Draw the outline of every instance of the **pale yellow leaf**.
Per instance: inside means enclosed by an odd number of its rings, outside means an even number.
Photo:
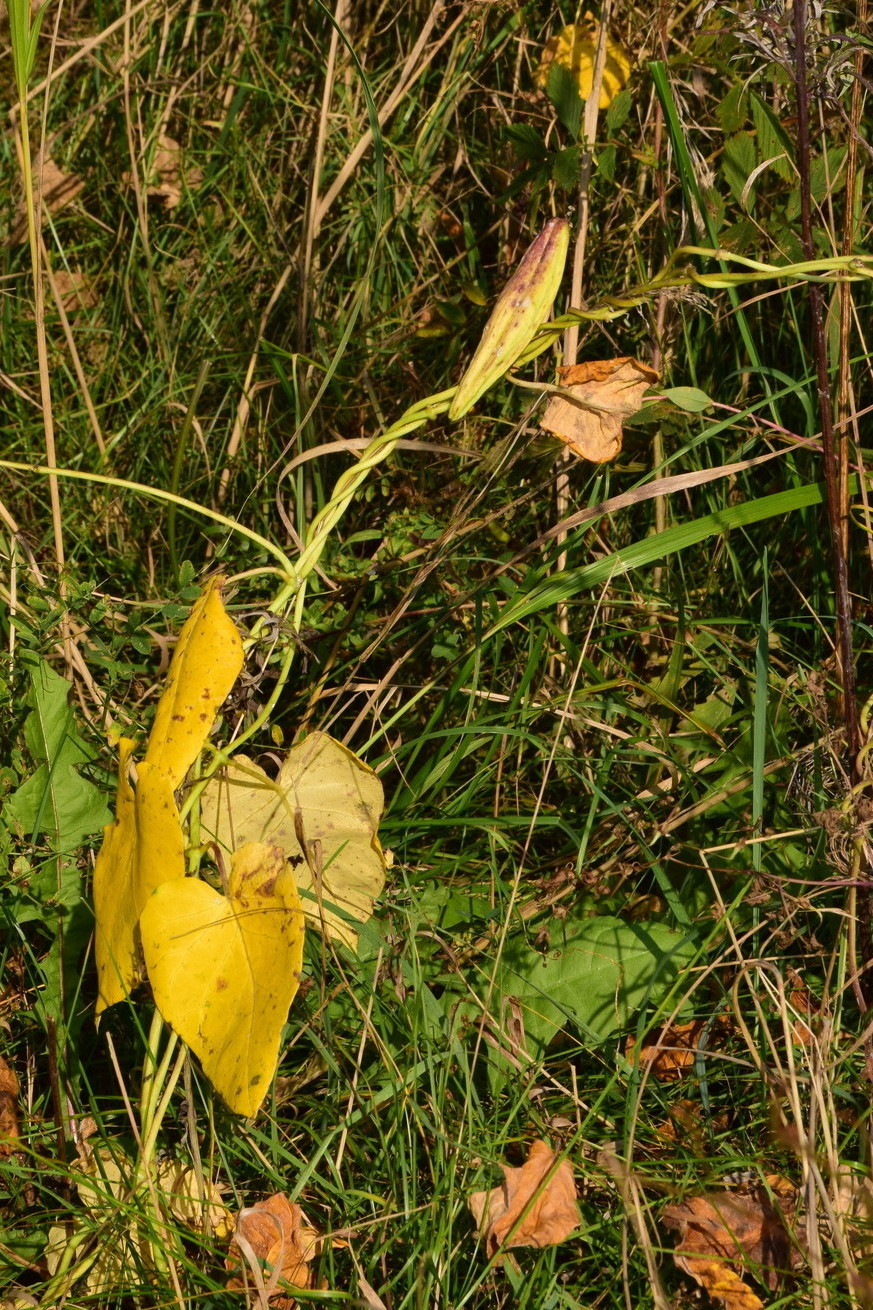
[[[160,885],[147,902],[140,921],[143,950],[156,1005],[164,1018],[200,1060],[205,1073],[231,1109],[240,1114],[254,1116],[265,1097],[276,1066],[282,1029],[299,984],[305,926],[292,870],[280,848],[252,842],[235,853],[228,878],[228,896],[224,896],[200,880],[190,878]]]
[[[233,1215],[222,1199],[221,1193],[216,1185],[204,1178],[202,1191],[195,1168],[177,1160],[167,1160],[158,1166],[156,1185],[168,1209],[178,1221],[195,1231],[211,1234],[220,1240],[226,1240],[233,1231],[235,1223]]]
[[[229,693],[243,666],[243,649],[239,633],[226,611],[221,597],[222,579],[212,578],[198,599],[181,631],[167,677],[167,683],[158,705],[145,756],[146,762],[156,764],[171,779],[174,788],[179,786],[204,745],[212,726],[216,712]]]
[[[280,846],[292,862],[305,916],[312,925],[353,948],[357,942],[356,926],[371,918],[373,902],[384,886],[385,859],[376,835],[384,804],[382,782],[355,755],[326,734],[316,731],[290,751],[275,781],[248,758],[239,754],[206,786],[201,803],[201,828],[204,840],[211,837],[228,853],[252,840]]]

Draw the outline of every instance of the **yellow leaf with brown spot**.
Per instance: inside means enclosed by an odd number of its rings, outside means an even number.
[[[305,917],[314,927],[354,948],[357,941],[356,926],[371,918],[374,898],[383,890],[386,860],[376,835],[385,800],[380,778],[350,751],[323,732],[313,732],[289,752],[275,780],[251,760],[239,753],[209,782],[201,797],[201,830],[203,838],[215,840],[223,851],[231,852],[248,842],[258,841],[281,847],[292,863]]]
[[[251,842],[234,853],[226,897],[198,879],[188,878],[158,886],[144,908],[140,922],[143,951],[155,1002],[165,1020],[198,1057],[205,1073],[232,1111],[249,1117],[258,1111],[276,1068],[281,1034],[289,1008],[299,986],[303,947],[304,923],[292,869],[280,847]]]
[[[580,456],[593,462],[607,462],[621,451],[623,422],[641,408],[644,392],[658,380],[658,373],[650,367],[630,357],[620,357],[610,360],[588,362],[559,369],[560,384],[567,394],[551,396],[539,424]]]
[[[241,638],[222,601],[222,578],[212,578],[199,597],[181,631],[167,677],[167,683],[158,705],[145,756],[146,762],[157,765],[171,779],[174,788],[180,786],[207,739],[217,710],[229,693],[243,666],[243,651]]]
[[[142,910],[155,888],[163,882],[185,878],[184,839],[170,779],[147,762],[138,766],[136,790],[128,777],[133,745],[129,739],[121,739],[119,746],[119,774],[115,821],[104,829],[104,840],[95,864],[93,886],[95,921],[95,954],[98,976],[97,1016],[107,1007],[125,998],[141,977],[141,958],[137,926]]]

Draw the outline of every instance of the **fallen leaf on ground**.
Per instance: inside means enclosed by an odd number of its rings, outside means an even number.
[[[18,1147],[19,1141],[19,1084],[16,1076],[6,1061],[0,1056],[0,1159],[11,1157]]]
[[[326,1239],[309,1224],[300,1206],[290,1202],[284,1194],[279,1193],[239,1212],[233,1239],[239,1250],[228,1255],[224,1265],[230,1274],[227,1284],[228,1290],[245,1291],[256,1288],[258,1274],[262,1277],[267,1301],[278,1310],[292,1310],[298,1304],[279,1283],[289,1283],[298,1288],[305,1289],[311,1286],[312,1273],[309,1264],[323,1249]],[[343,1245],[335,1240],[330,1245]],[[251,1267],[254,1260],[257,1272]]]
[[[654,1077],[661,1081],[676,1081],[693,1069],[704,1033],[709,1038],[716,1027],[723,1028],[723,1023],[717,1020],[715,1025],[705,1019],[696,1019],[685,1023],[659,1027],[648,1033],[640,1045],[639,1056],[640,1065],[649,1067]],[[632,1061],[637,1044],[636,1039],[631,1035],[626,1042],[625,1055]]]
[[[796,1045],[807,1047],[812,1044],[814,1033],[808,1021],[819,1016],[819,1008],[801,976],[794,969],[787,969],[787,977],[791,987],[787,997],[788,1007],[794,1016],[791,1027],[792,1039]]]
[[[77,176],[65,173],[50,156],[35,160],[33,174],[35,197],[41,196],[41,222],[44,226],[49,215],[54,216],[71,203],[83,188],[84,182]],[[18,206],[10,240],[16,244],[28,239],[28,229],[26,212],[23,199]]]
[[[729,1127],[729,1118],[726,1113],[708,1115],[704,1121],[702,1107],[698,1102],[687,1099],[681,1099],[668,1107],[668,1118],[655,1128],[655,1135],[664,1142],[677,1144],[681,1143],[686,1149],[697,1155],[706,1155],[709,1149],[710,1134],[723,1132]]]
[[[489,1258],[505,1243],[507,1248],[530,1246],[538,1248],[563,1242],[578,1228],[581,1222],[572,1167],[568,1160],[563,1160],[553,1169],[556,1155],[544,1141],[536,1140],[531,1147],[527,1162],[520,1169],[503,1165],[504,1183],[493,1190],[473,1193],[467,1201],[481,1236],[485,1238]]]
[[[873,1272],[873,1183],[869,1175],[845,1170],[836,1178],[835,1210],[844,1219],[847,1240],[852,1254],[863,1267],[868,1276]]]
[[[290,750],[275,781],[245,755],[238,754],[207,785],[201,799],[201,832],[229,853],[247,842],[263,842],[281,847],[293,865],[304,916],[311,925],[354,949],[357,942],[356,926],[371,918],[374,898],[381,892],[385,877],[386,860],[376,835],[384,804],[383,786],[374,772],[346,748],[323,732],[313,732]]]
[[[555,436],[580,457],[599,463],[614,459],[622,448],[622,423],[641,408],[644,392],[658,380],[658,373],[647,365],[627,356],[609,360],[588,362],[558,369],[560,384],[573,398],[551,395],[539,425]]]
[[[156,1185],[170,1211],[178,1221],[194,1231],[213,1235],[220,1240],[228,1238],[233,1231],[234,1224],[232,1213],[226,1205],[216,1184],[204,1178],[202,1191],[195,1168],[178,1160],[169,1160],[160,1164],[157,1172]]]
[[[660,1219],[664,1226],[679,1233],[679,1240],[673,1252],[676,1266],[690,1275],[716,1300],[722,1301],[728,1310],[763,1310],[764,1303],[741,1277],[748,1269],[771,1293],[777,1290],[783,1277],[799,1262],[799,1253],[792,1247],[781,1203],[776,1204],[759,1186],[755,1196],[742,1196],[727,1190],[691,1197],[682,1202],[667,1206]]]
[[[151,197],[161,197],[167,210],[175,208],[180,202],[184,191],[195,189],[203,179],[203,171],[195,166],[182,171],[182,152],[179,142],[163,133],[159,139],[147,177],[146,194]],[[129,185],[131,180],[131,173],[123,173],[122,180]]]
[[[581,22],[566,27],[549,39],[543,51],[542,61],[535,78],[538,85],[545,89],[548,85],[552,65],[556,63],[566,68],[574,75],[581,98],[585,101],[591,94],[599,28],[590,12],[586,12]],[[605,61],[599,99],[599,109],[606,109],[628,78],[632,61],[619,43],[607,36]]]
[[[100,301],[95,280],[80,270],[71,270],[61,269],[53,274],[54,287],[64,311],[71,317],[77,313],[94,307]]]

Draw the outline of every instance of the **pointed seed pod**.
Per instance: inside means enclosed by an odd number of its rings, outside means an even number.
[[[552,218],[529,247],[496,303],[471,362],[462,377],[448,412],[449,419],[455,421],[467,413],[487,389],[511,368],[543,323],[547,321],[563,275],[569,244],[569,225],[563,218]]]

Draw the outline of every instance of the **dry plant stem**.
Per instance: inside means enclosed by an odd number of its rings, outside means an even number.
[[[860,745],[852,641],[852,618],[848,579],[848,558],[843,546],[844,524],[848,515],[848,506],[840,499],[840,477],[833,418],[833,399],[829,375],[824,306],[821,290],[817,283],[810,283],[808,291],[812,329],[812,346],[817,378],[817,396],[821,423],[824,475],[833,560],[835,596],[838,629],[837,646],[849,759],[848,772],[853,785],[857,780],[855,759]],[[814,257],[810,181],[810,166],[809,93],[806,62],[807,58],[806,33],[808,13],[807,0],[796,0],[794,7],[795,53],[795,80],[797,119],[797,149],[801,204],[801,241],[807,261]]]
[[[586,100],[581,130],[583,147],[578,188],[579,222],[574,251],[570,298],[570,304],[579,304],[582,300],[582,289],[590,214],[590,190],[593,167],[593,147],[596,139],[600,96],[607,55],[608,26],[611,13],[611,0],[604,0],[600,13],[591,90]],[[556,481],[556,517],[560,523],[567,515],[569,504],[569,466],[574,457],[568,447],[563,445],[561,455],[562,466]],[[567,366],[575,365],[578,347],[579,323],[571,323],[564,335],[563,364]],[[566,637],[569,629],[569,612],[565,603],[558,606],[558,627]],[[567,558],[562,536],[557,541],[560,548],[556,564],[556,571],[563,571],[566,567]]]
[[[251,408],[253,378],[260,353],[260,346],[270,317],[284,289],[294,265],[288,264],[283,270],[264,309],[259,323],[254,346],[249,361],[236,414],[225,457],[225,465],[220,476],[219,485],[215,503],[220,507],[226,499],[231,476],[233,462],[237,454],[247,426]]]
[[[842,285],[839,296],[840,317],[839,326],[839,364],[837,409],[840,422],[838,426],[843,433],[838,449],[840,472],[840,504],[847,504],[848,459],[847,455],[848,437],[845,429],[854,416],[854,410],[850,364],[850,331],[853,303],[851,286]],[[849,129],[846,155],[845,212],[842,253],[850,256],[854,245],[856,230],[855,209],[857,197],[858,171],[858,146],[862,113],[863,89],[862,77],[864,58],[863,49],[859,43],[854,51],[853,68],[854,75],[849,112]],[[859,0],[857,14],[858,27],[862,32],[866,29],[868,13],[867,0]],[[848,520],[842,523],[842,541],[844,553],[848,554]],[[860,445],[856,426],[854,422],[856,450]]]
[[[808,293],[812,326],[812,346],[817,378],[817,396],[820,416],[827,511],[830,531],[837,626],[836,646],[848,753],[847,772],[853,788],[859,781],[857,762],[860,740],[853,647],[852,614],[848,574],[848,511],[847,486],[843,489],[840,464],[848,462],[838,454],[833,419],[833,399],[829,374],[824,305],[820,285],[810,282]],[[808,15],[807,0],[795,0],[794,13],[795,49],[795,82],[797,117],[797,151],[801,202],[801,240],[806,259],[814,258],[810,182],[809,90],[807,80],[806,28]],[[864,1009],[871,1003],[871,986],[865,970],[873,952],[873,892],[866,888],[860,896],[851,890],[849,908],[858,938],[854,949],[860,956],[854,975]],[[842,436],[840,444],[844,451],[848,441]],[[847,199],[851,224],[851,195]]]
[[[309,304],[314,246],[320,231],[319,208],[319,189],[325,149],[330,105],[333,95],[340,31],[346,28],[350,14],[349,0],[337,0],[333,18],[323,91],[313,159],[309,194],[300,246],[300,284],[298,310],[298,342],[301,349],[307,334],[309,318]]]
[[[466,16],[467,6],[463,6],[460,13],[423,57],[422,53],[445,5],[445,0],[435,0],[430,12],[400,74],[396,86],[378,113],[379,127],[383,128],[412,86],[426,71],[436,54],[451,36]],[[318,233],[326,216],[337,197],[351,178],[357,174],[357,166],[373,141],[373,133],[369,128],[357,142],[330,188],[314,210],[312,221],[314,233]]]
[[[34,293],[35,325],[43,425],[55,555],[59,578],[59,592],[61,599],[65,599],[66,588],[63,576],[65,556],[58,477],[56,472],[57,462],[46,332],[40,237],[42,182],[35,193],[26,100],[18,102],[21,128],[19,139],[21,168],[25,194],[25,203]],[[64,634],[65,649],[69,644],[69,634]],[[65,617],[61,627],[67,627]],[[42,170],[42,153],[39,164]]]
[[[662,104],[658,100],[655,105],[654,148],[658,210],[663,233],[668,231],[665,171],[662,159],[662,151],[664,139],[664,117]],[[652,366],[660,377],[663,367],[663,343],[666,318],[667,296],[663,292],[657,299],[655,334],[652,355]],[[656,427],[653,439],[653,481],[663,480],[664,446],[661,428]],[[667,13],[665,3],[660,3],[658,9],[658,30],[662,62],[666,64],[668,60]],[[655,532],[661,532],[667,527],[667,501],[665,496],[656,496],[655,501]],[[663,580],[663,566],[659,564],[653,572],[653,586],[656,593],[661,592]]]
[[[60,321],[78,383],[100,456],[105,457],[106,445],[96,410],[66,310],[63,297],[58,288],[44,241],[40,233],[40,243],[45,272]]]
[[[140,173],[138,154],[134,132],[133,113],[130,79],[130,71],[134,57],[131,48],[131,23],[133,9],[128,0],[125,17],[124,32],[124,47],[122,75],[124,114],[130,161],[131,183],[134,193],[140,232],[140,240],[145,261],[147,280],[157,331],[157,342],[158,352],[164,364],[169,365],[170,353],[165,317],[150,247],[148,210]]]

